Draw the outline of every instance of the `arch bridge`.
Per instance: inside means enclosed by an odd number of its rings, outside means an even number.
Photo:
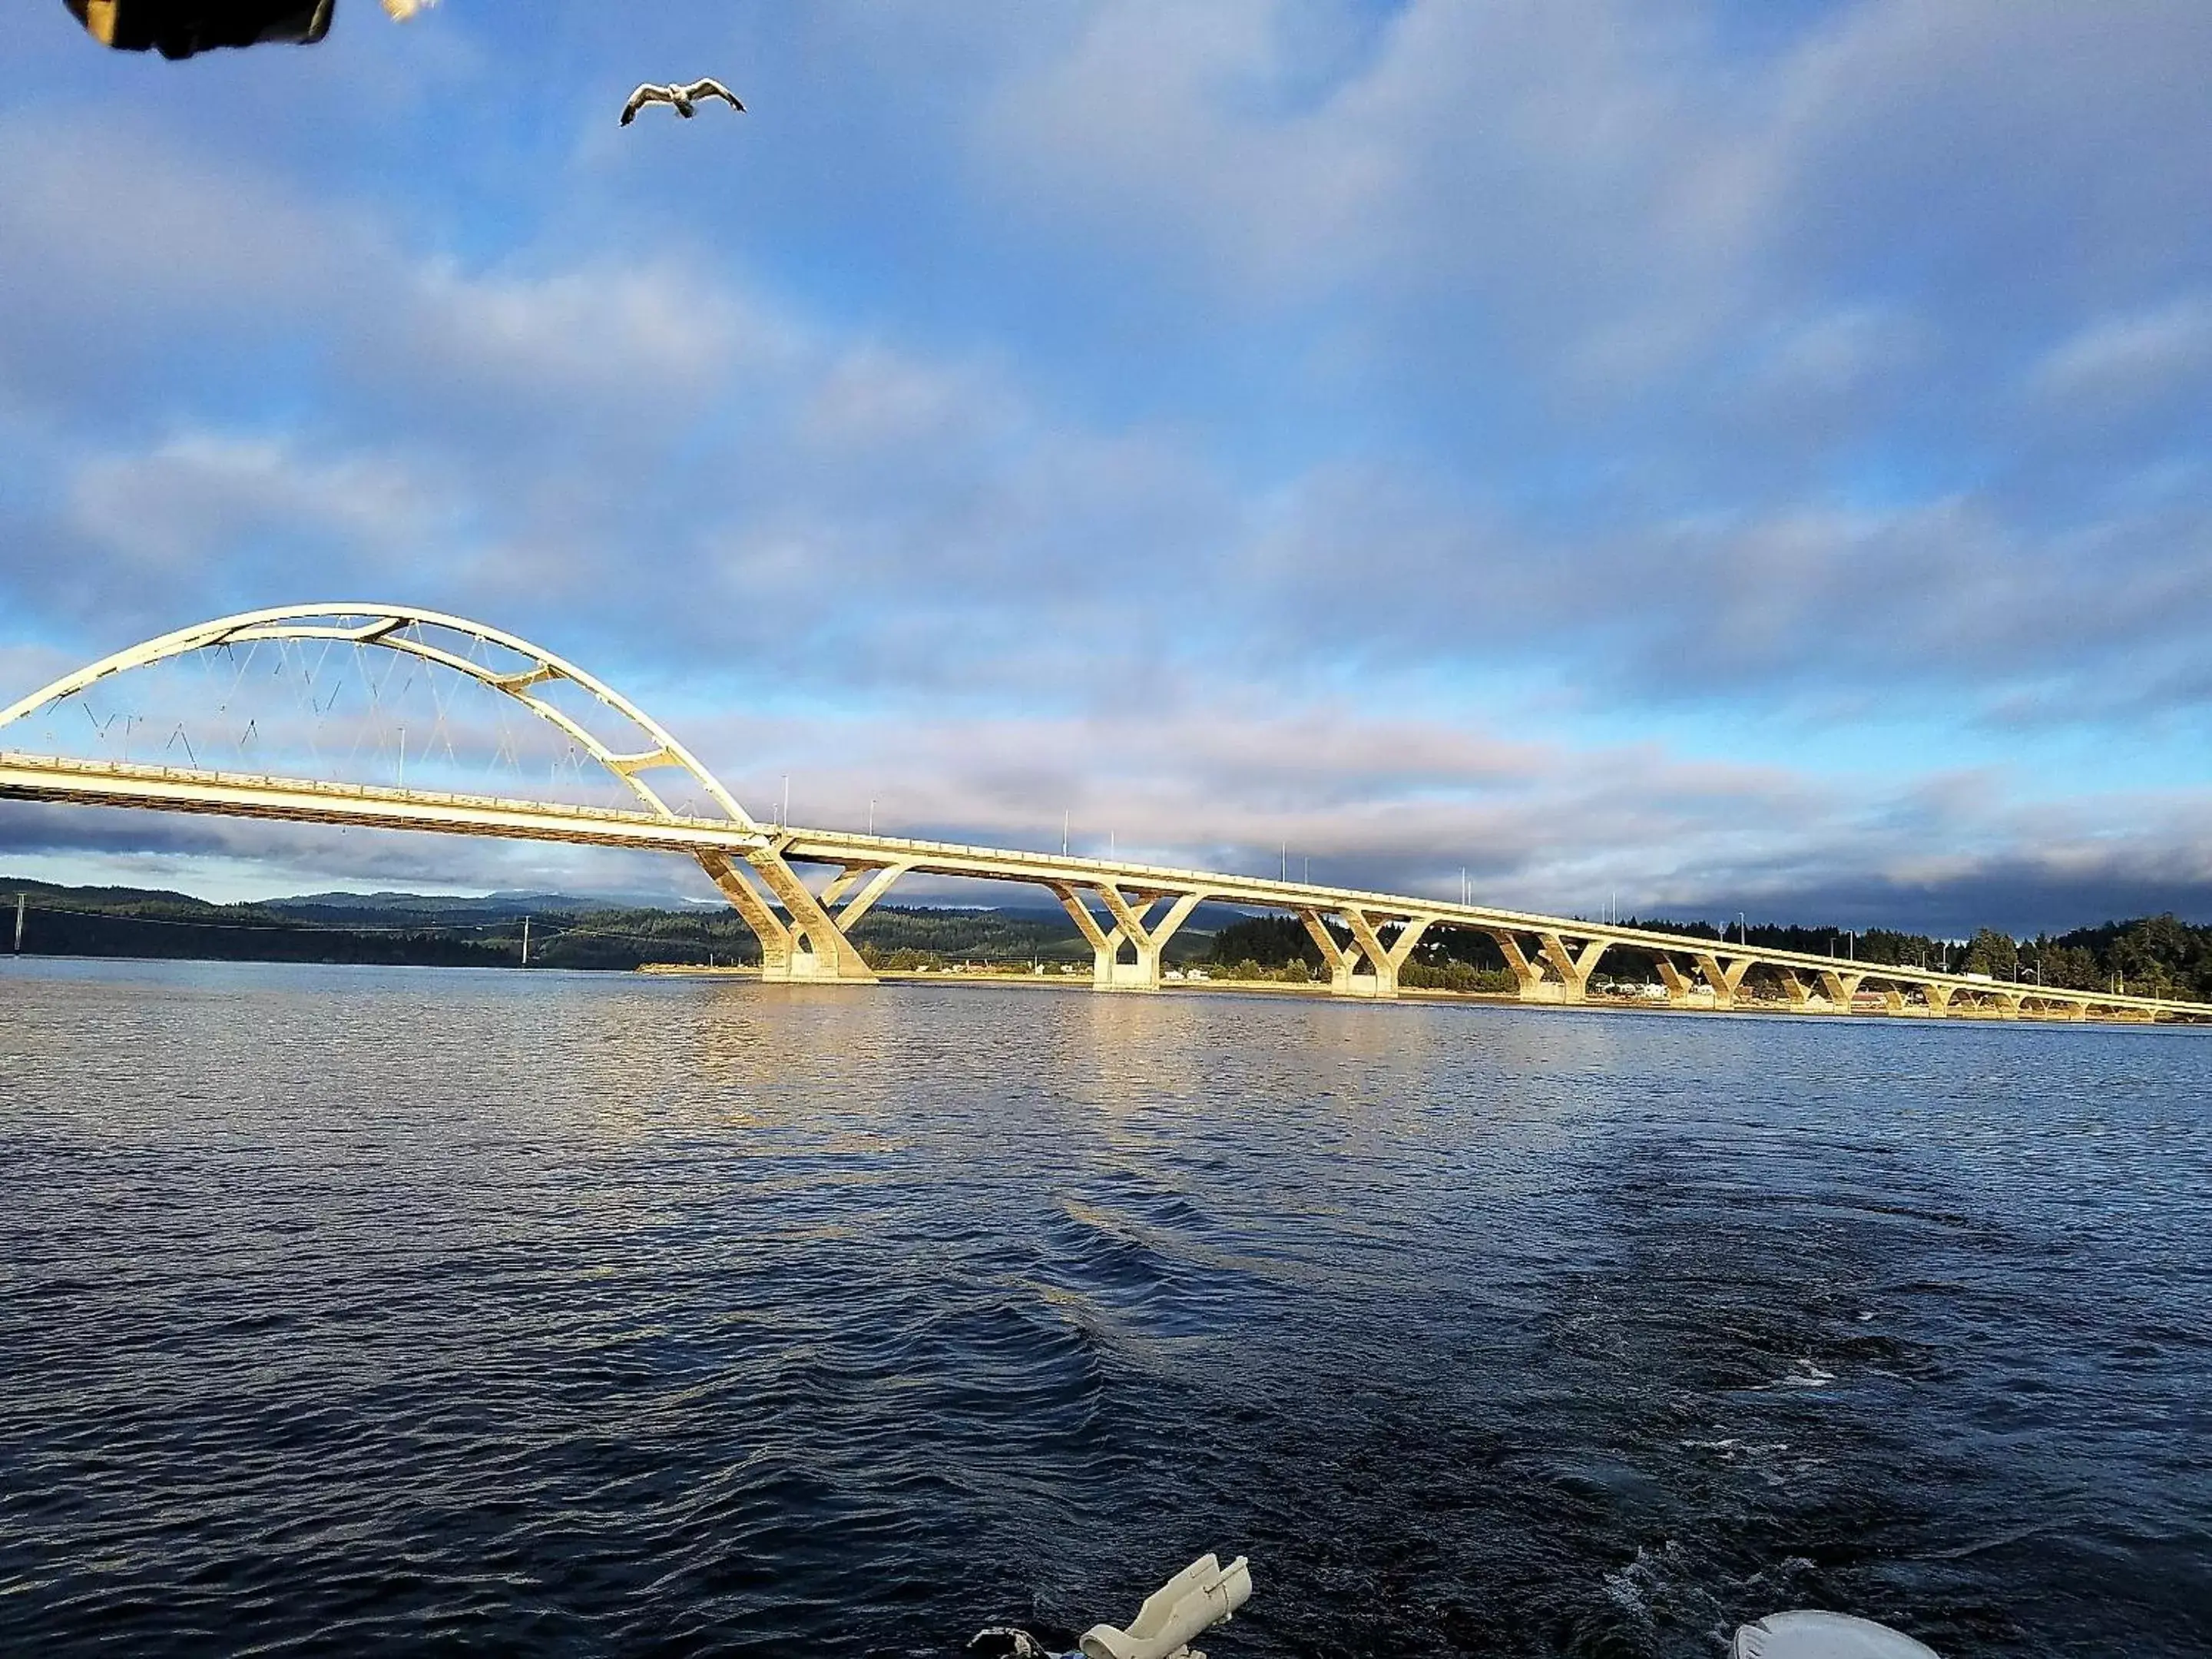
[[[1097,989],[1146,992],[1162,987],[1164,949],[1202,902],[1291,914],[1305,927],[1340,997],[1393,999],[1416,948],[1439,928],[1468,928],[1493,939],[1524,1002],[1582,1004],[1602,960],[1630,954],[1656,968],[1668,1006],[1729,1010],[1744,1006],[1754,984],[1796,1012],[2142,1021],[2212,1019],[2212,1004],[2005,982],[1917,968],[1861,963],[1555,916],[1300,882],[757,821],[680,741],[629,699],[580,667],[514,635],[441,612],[373,604],[332,604],[263,610],[206,622],[134,646],[54,681],[0,711],[0,798],[556,842],[671,852],[694,858],[760,939],[764,980],[866,985],[876,977],[853,942],[852,929],[904,877],[915,874],[1029,884],[1054,894],[1092,948]],[[220,769],[33,754],[6,746],[10,728],[114,677],[197,653],[264,642],[313,642],[390,653],[464,677],[545,722],[622,786],[632,804],[615,808]],[[605,723],[583,720],[555,692],[580,696]],[[705,807],[680,812],[670,799],[680,781]]]

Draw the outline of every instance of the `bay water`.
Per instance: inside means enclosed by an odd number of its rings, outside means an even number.
[[[1906,1628],[1946,1655],[2203,1655],[2212,1631],[2212,1031],[1340,1004],[1238,993],[1125,997],[1030,987],[768,988],[726,979],[21,959],[0,963],[0,1650],[67,1654],[952,1654],[981,1625],[1011,1620],[1068,1640],[1209,1548],[1252,1558],[1254,1601],[1204,1643],[1215,1659],[1429,1654],[1719,1656],[1735,1624],[1789,1606],[1853,1610]]]

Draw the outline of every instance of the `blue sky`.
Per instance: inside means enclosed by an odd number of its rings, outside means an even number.
[[[2166,908],[2212,919],[2204,641],[2212,583],[2212,11],[2200,4],[1525,3],[533,4],[450,0],[404,27],[349,0],[326,43],[167,64],[94,50],[56,4],[10,7],[0,23],[0,669],[9,694],[137,638],[237,608],[354,594],[459,611],[541,640],[631,691],[757,803],[792,776],[795,817],[981,838],[1042,845],[1059,830],[1180,861],[1258,867],[1291,849],[1334,878],[1526,904],[2028,931]],[[246,894],[318,885],[518,885],[593,878],[518,848],[0,809],[6,868]],[[633,83],[713,72],[751,109],[615,123]]]

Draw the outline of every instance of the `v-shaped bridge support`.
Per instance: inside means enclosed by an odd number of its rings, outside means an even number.
[[[773,846],[739,857],[717,851],[702,852],[698,859],[708,876],[757,935],[763,953],[762,978],[772,982],[875,983],[876,976],[836,918]],[[894,870],[878,878],[867,903],[896,877]]]
[[[1329,912],[1305,908],[1297,915],[1329,971],[1331,989],[1338,995],[1389,1000],[1399,996],[1401,972],[1435,918],[1416,915],[1398,924],[1395,936],[1386,945],[1381,930],[1394,924],[1387,920],[1378,924],[1365,910],[1353,906]],[[1332,916],[1351,936],[1349,943],[1340,942],[1328,923]]]
[[[1094,951],[1094,985],[1100,989],[1151,991],[1161,988],[1163,949],[1206,896],[1201,891],[1174,895],[1141,892],[1125,895],[1115,883],[1103,884],[1091,892],[1105,908],[1103,919],[1093,911],[1086,891],[1070,884],[1054,883],[1050,886]],[[1133,960],[1123,960],[1125,948],[1133,953]]]

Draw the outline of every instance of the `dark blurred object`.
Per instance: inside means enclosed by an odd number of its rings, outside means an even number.
[[[986,1629],[969,1639],[965,1651],[981,1659],[1055,1659],[1054,1656],[1027,1632],[1011,1626],[997,1626]]]
[[[315,43],[322,40],[329,29],[336,0],[64,0],[69,9],[96,41],[118,50],[156,51],[173,61],[215,48],[249,46],[267,42]]]

